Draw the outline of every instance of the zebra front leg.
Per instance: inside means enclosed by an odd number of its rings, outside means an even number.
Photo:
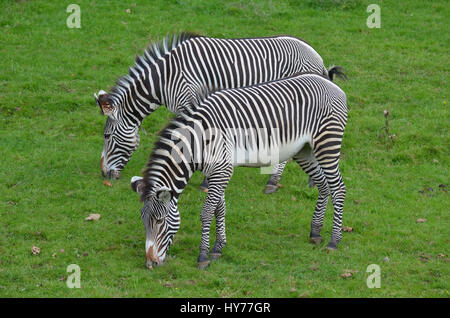
[[[232,175],[233,170],[232,166],[228,167],[221,167],[217,169],[221,172],[208,177],[209,189],[201,214],[202,230],[202,237],[200,245],[198,261],[198,269],[204,269],[209,265],[210,261],[208,256],[209,248],[209,239],[210,227],[214,214],[219,215],[216,225],[218,226],[219,235],[221,238],[223,233],[223,239],[219,239],[219,242],[216,242],[217,250],[213,250],[213,252],[219,251],[221,254],[221,249],[225,242],[225,196],[224,196],[226,187]]]
[[[216,241],[214,246],[210,253],[211,260],[215,260],[219,259],[222,255],[222,249],[226,244],[225,221],[225,214],[226,210],[225,205],[225,199],[223,198],[219,203],[217,207],[215,212],[216,222]]]
[[[278,189],[278,183],[281,178],[281,176],[287,163],[287,161],[286,161],[279,164],[275,165],[272,171],[272,173],[269,180],[266,185],[266,187],[264,193],[266,194],[270,194],[276,192]]]
[[[209,237],[210,227],[216,205],[210,197],[209,201],[210,194],[209,192],[201,213],[202,231],[201,241],[199,250],[198,263],[198,269],[204,269],[209,266],[210,260],[208,256],[209,248]]]

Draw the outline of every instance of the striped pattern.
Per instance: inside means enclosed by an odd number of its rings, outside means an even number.
[[[166,210],[165,215],[171,215],[172,211],[176,211],[174,219],[180,221],[176,202],[195,170],[201,170],[209,180],[209,190],[201,213],[202,227],[202,238],[200,248],[199,264],[208,264],[209,234],[212,218],[216,216],[216,243],[211,252],[218,256],[226,242],[225,231],[225,189],[232,175],[234,166],[250,166],[257,167],[280,162],[293,158],[312,179],[319,189],[319,196],[311,225],[311,240],[316,241],[320,238],[320,231],[328,198],[331,194],[334,207],[333,228],[329,248],[336,248],[342,237],[341,233],[343,206],[346,191],[339,169],[339,160],[342,138],[347,118],[346,94],[337,86],[327,79],[319,75],[304,74],[280,80],[249,87],[219,91],[211,94],[198,106],[188,109],[176,118],[163,130],[147,165],[140,194],[144,204],[143,210],[149,218],[160,217],[162,207]],[[162,189],[170,193],[171,199],[166,205],[159,202],[156,195]],[[165,235],[170,236],[167,242],[172,241],[173,231]],[[157,250],[167,250],[168,245],[164,245]]]
[[[104,131],[104,146],[102,154],[102,173],[106,176],[117,178],[139,144],[138,129],[143,120],[161,105],[165,105],[170,111],[177,114],[185,108],[199,103],[202,93],[222,89],[242,87],[283,78],[301,72],[308,72],[333,76],[333,70],[327,71],[319,54],[307,43],[297,38],[289,36],[281,36],[260,38],[226,39],[210,38],[184,33],[170,37],[166,37],[162,42],[153,44],[145,51],[144,55],[137,58],[134,66],[130,68],[128,75],[120,79],[109,95],[105,91],[97,100],[104,113],[109,115]],[[98,99],[105,100],[103,105]]]

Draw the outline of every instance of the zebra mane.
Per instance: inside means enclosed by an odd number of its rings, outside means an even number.
[[[151,43],[144,52],[144,54],[136,57],[134,66],[130,67],[128,75],[126,75],[118,79],[114,88],[112,88],[111,93],[116,96],[120,96],[122,91],[127,89],[134,80],[132,75],[141,73],[139,65],[153,64],[156,61],[177,47],[181,44],[188,40],[202,36],[193,32],[182,32],[178,33],[174,33],[171,37],[168,33],[162,40]]]
[[[169,150],[166,141],[171,141],[171,132],[189,121],[189,114],[191,114],[193,110],[189,108],[190,109],[185,109],[174,118],[170,120],[168,124],[162,129],[158,132],[157,139],[153,146],[153,149],[149,157],[146,167],[142,172],[143,180],[143,189],[140,198],[141,202],[144,202],[152,186],[154,186],[151,181],[151,170],[152,165],[157,164],[161,161],[157,153],[162,148]]]
[[[202,37],[196,33],[190,32],[182,32],[178,33],[174,33],[172,36],[166,35],[163,40],[151,43],[145,51],[143,56],[136,58],[139,59],[143,58],[150,62],[159,58],[166,54],[184,42],[193,38]]]

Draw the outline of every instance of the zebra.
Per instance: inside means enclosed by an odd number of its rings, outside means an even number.
[[[285,161],[292,157],[317,185],[319,193],[311,224],[310,243],[320,244],[322,240],[320,233],[328,200],[331,194],[334,211],[331,239],[327,246],[331,250],[336,249],[342,238],[342,216],[346,189],[339,168],[339,161],[342,138],[347,120],[347,108],[346,95],[338,86],[322,75],[312,74],[302,74],[292,77],[242,88],[223,90],[210,93],[199,105],[182,112],[162,131],[147,164],[143,177],[132,177],[131,186],[144,203],[140,214],[146,229],[146,246],[147,266],[159,265],[164,261],[166,253],[180,225],[180,215],[178,209],[179,196],[195,171],[200,170],[208,178],[209,188],[201,213],[202,235],[197,266],[202,269],[209,265],[211,259],[219,258],[226,243],[225,226],[225,190],[236,166],[246,166],[257,167]],[[209,236],[211,221],[216,216],[216,240],[214,246],[209,253]]]
[[[103,136],[104,143],[101,159],[101,170],[104,177],[119,178],[121,171],[139,145],[139,128],[143,120],[160,106],[164,104],[171,112],[177,114],[184,109],[197,103],[198,96],[202,96],[204,90],[208,91],[247,86],[287,77],[299,72],[308,72],[322,74],[332,79],[336,76],[346,79],[342,67],[334,66],[327,70],[320,55],[305,41],[288,35],[256,38],[224,39],[206,37],[184,32],[171,37],[167,36],[160,42],[155,42],[142,55],[137,57],[134,66],[129,69],[129,74],[119,79],[115,87],[108,93],[102,89],[95,97],[96,102],[100,107],[102,114],[107,115]],[[275,167],[265,189],[266,193],[276,192],[285,163]],[[201,187],[207,188],[206,177]]]

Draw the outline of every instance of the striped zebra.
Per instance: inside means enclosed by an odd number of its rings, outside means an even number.
[[[187,33],[171,36],[158,43],[154,43],[145,51],[143,56],[137,57],[134,66],[129,69],[129,74],[118,80],[117,84],[109,94],[101,89],[95,100],[107,118],[104,128],[104,143],[101,159],[102,176],[119,179],[121,171],[139,145],[139,127],[144,119],[163,104],[172,112],[177,114],[185,108],[197,103],[204,90],[208,91],[247,86],[287,77],[299,72],[308,72],[327,75],[331,80],[334,75],[344,77],[341,67],[326,69],[320,56],[311,46],[304,41],[291,36],[280,36],[260,38],[222,39],[205,37]],[[277,184],[284,169],[285,163],[275,167],[266,188],[266,193],[277,191]],[[207,187],[206,178],[202,186]]]
[[[146,229],[146,254],[148,267],[162,263],[174,236],[180,225],[178,206],[179,197],[195,170],[201,170],[209,181],[209,190],[201,212],[202,234],[198,263],[199,269],[208,266],[209,236],[211,221],[216,216],[216,240],[209,256],[213,259],[220,257],[226,242],[225,229],[225,189],[232,175],[235,166],[245,166],[258,167],[280,162],[293,158],[318,186],[319,194],[311,224],[310,241],[317,244],[322,240],[320,233],[329,196],[331,195],[334,208],[332,234],[327,249],[336,249],[341,238],[343,206],[346,190],[339,168],[339,160],[342,138],[347,119],[346,95],[339,87],[321,75],[313,74],[302,74],[292,77],[248,87],[218,91],[210,94],[202,103],[181,113],[162,131],[150,157],[143,177],[133,177],[131,183],[133,190],[139,193],[144,205],[140,214]]]

